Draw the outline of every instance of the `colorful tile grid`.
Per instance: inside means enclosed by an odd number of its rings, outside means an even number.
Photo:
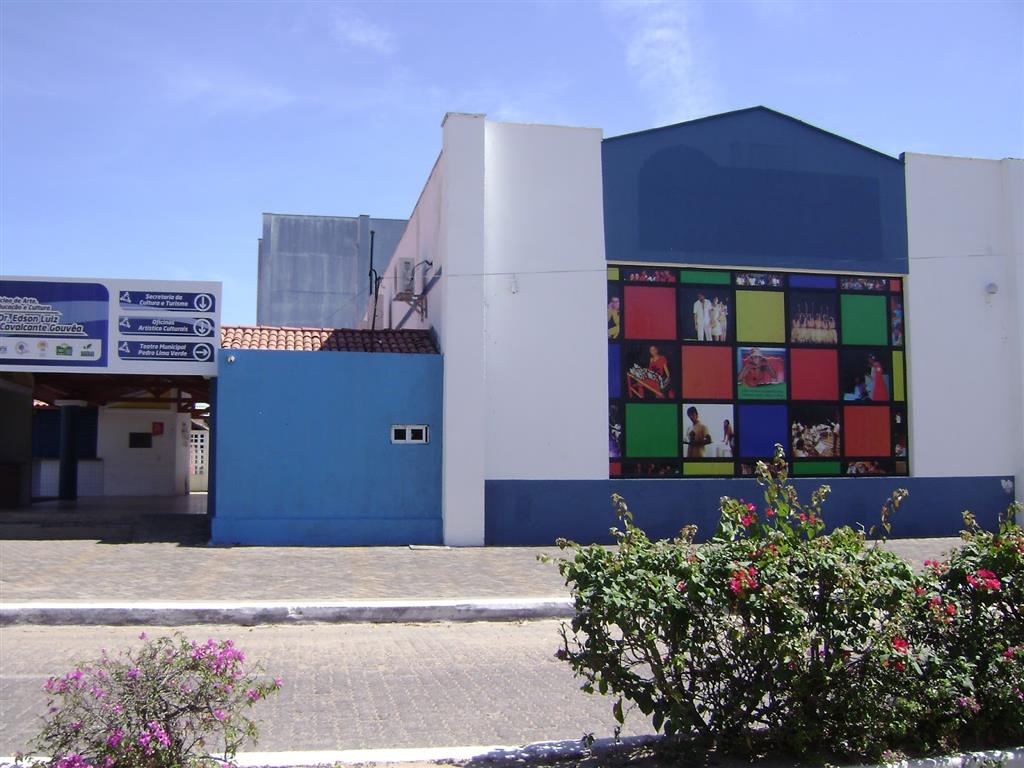
[[[894,277],[727,270],[682,269],[653,265],[611,264],[608,270],[609,398],[609,475],[613,477],[705,477],[750,475],[757,460],[769,458],[778,442],[790,458],[794,476],[908,474],[903,281]]]

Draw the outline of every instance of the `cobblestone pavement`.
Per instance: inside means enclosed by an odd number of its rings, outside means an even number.
[[[0,541],[0,599],[6,603],[48,600],[111,601],[124,600],[280,600],[407,599],[485,597],[540,597],[564,595],[564,587],[554,566],[537,562],[537,553],[556,553],[556,548],[429,548],[389,547],[357,548],[271,547],[182,547],[166,543],[101,544],[95,541]]]
[[[75,601],[226,601],[275,600],[280,601],[499,598],[549,597],[567,594],[554,565],[537,562],[538,553],[557,554],[557,548],[434,548],[186,547],[165,543],[106,544],[91,540],[19,541],[0,541],[0,601],[7,603],[62,600]],[[957,538],[894,540],[885,545],[917,565],[958,545]]]
[[[285,678],[281,693],[252,711],[262,720],[259,751],[435,747],[487,744],[514,745],[546,740],[578,739],[587,731],[600,738],[612,735],[611,699],[583,694],[567,665],[552,657],[559,644],[557,621],[540,622],[398,625],[337,625],[186,628],[185,633],[195,639],[232,637],[251,660],[263,661],[269,674]],[[97,657],[102,648],[112,650],[137,643],[138,628],[85,627],[49,628],[0,627],[0,755],[20,750],[34,732],[46,702],[41,687],[48,675],[68,672],[77,660]],[[652,730],[640,715],[628,717],[624,735],[648,734]],[[170,630],[148,628],[151,637]]]

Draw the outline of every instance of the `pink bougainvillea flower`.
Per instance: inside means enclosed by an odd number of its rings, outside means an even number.
[[[739,597],[744,597],[751,591],[757,589],[759,585],[757,580],[758,570],[753,565],[746,568],[740,568],[734,571],[729,582],[730,590]]]
[[[892,645],[895,651],[902,654],[908,654],[910,645],[908,641],[904,638],[898,636],[893,638]]]
[[[995,592],[1001,590],[1001,582],[994,572],[984,569],[979,569],[973,575],[968,573],[965,577],[968,584],[973,588],[980,591],[988,591]]]

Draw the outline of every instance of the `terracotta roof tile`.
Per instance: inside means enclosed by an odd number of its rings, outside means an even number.
[[[221,347],[225,349],[252,349],[297,351],[378,352],[424,354],[439,354],[438,348],[430,330],[377,330],[302,328],[259,326],[222,326],[221,331]]]

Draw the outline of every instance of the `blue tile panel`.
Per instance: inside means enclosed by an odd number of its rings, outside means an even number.
[[[908,266],[905,180],[903,162],[762,106],[657,129],[606,139],[602,146],[606,256],[608,260],[869,272],[906,274]]]
[[[441,355],[243,350],[223,350],[219,357],[216,403],[216,509],[211,536],[215,544],[359,545],[440,544],[442,539],[441,490],[442,363]],[[390,442],[391,424],[429,424],[428,445],[395,445]]]
[[[698,540],[706,540],[715,530],[718,519],[718,503],[721,496],[739,497],[763,507],[763,492],[754,479],[635,479],[627,480],[538,481],[530,480],[488,480],[485,489],[486,517],[485,539],[487,545],[550,545],[560,536],[586,543],[612,541],[608,529],[618,524],[609,501],[613,491],[623,495],[637,523],[653,538],[674,537],[685,524],[698,525]],[[893,490],[906,487],[911,493],[893,520],[893,537],[907,538],[956,536],[962,528],[962,510],[971,509],[985,528],[994,529],[999,515],[1014,499],[1004,491],[1002,481],[1009,477],[906,478],[857,478],[800,479],[794,482],[802,499],[808,500],[813,489],[826,482],[833,490],[823,510],[828,527],[863,524],[866,529],[878,523],[880,506]]]

